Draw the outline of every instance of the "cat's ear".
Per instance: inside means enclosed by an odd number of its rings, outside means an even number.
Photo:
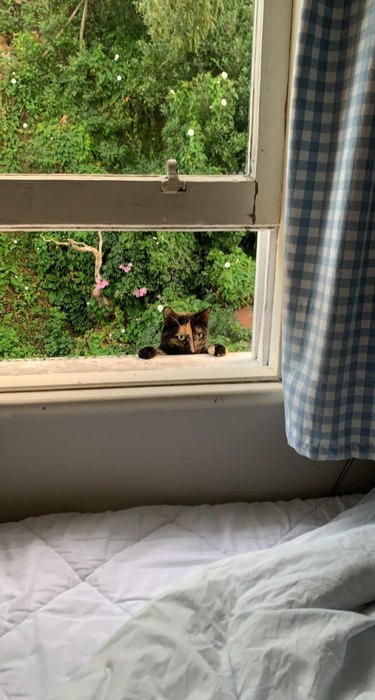
[[[197,321],[202,323],[206,325],[208,324],[208,320],[209,316],[211,313],[211,307],[208,308],[200,312],[195,314]]]
[[[163,312],[164,322],[167,323],[178,320],[178,314],[175,312],[169,307],[164,307]]]

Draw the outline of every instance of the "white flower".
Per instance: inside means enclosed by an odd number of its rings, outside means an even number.
[[[231,263],[228,261],[227,260],[224,264],[224,267],[228,269],[229,268],[231,267]]]
[[[117,81],[121,81],[122,80],[122,76],[121,75],[117,75]]]
[[[221,74],[221,76],[225,81],[228,77],[228,75],[226,71],[223,71]]]
[[[122,334],[126,333],[125,332],[125,328],[122,328],[121,331]]]
[[[162,312],[163,310],[163,305],[161,304],[160,303],[157,307],[158,312]]]
[[[86,303],[88,307],[90,305],[90,301],[88,301]]]
[[[114,60],[117,61],[118,61],[120,57],[118,53],[116,53],[114,57]]]
[[[109,336],[109,338],[112,338],[112,334],[110,331]]]
[[[17,244],[18,242],[18,240],[16,239],[14,239],[14,243]]]
[[[27,129],[28,127],[28,125],[25,121],[22,126],[23,126],[24,129]]]
[[[221,105],[225,107],[227,106],[227,100],[224,98],[222,98],[221,101]]]
[[[175,94],[175,90],[174,89],[170,89],[170,91],[169,91],[171,95],[174,95]]]
[[[191,137],[195,135],[195,132],[193,128],[189,128],[187,132],[187,134],[190,138]]]
[[[26,291],[30,288],[26,285],[24,288]]]
[[[157,237],[158,236],[153,236],[153,238],[152,236],[153,240],[158,240]]]
[[[17,82],[18,81],[14,78],[11,79],[11,84],[15,85]]]

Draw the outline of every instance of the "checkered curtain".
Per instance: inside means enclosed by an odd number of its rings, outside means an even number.
[[[346,459],[352,457],[375,459],[375,98],[375,0],[304,0],[293,85],[291,126],[288,161],[283,339],[283,380],[288,443],[301,454],[314,459]]]

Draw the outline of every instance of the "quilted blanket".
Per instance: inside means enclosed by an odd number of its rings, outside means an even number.
[[[120,629],[106,645],[57,696],[58,700],[281,700],[374,700],[375,689],[375,489],[371,495],[324,527],[271,549],[238,556],[215,564],[196,574],[188,581],[153,602]]]
[[[358,502],[359,496],[301,500],[273,503],[240,503],[200,507],[156,506],[133,508],[125,511],[90,514],[70,513],[29,518],[17,523],[0,524],[0,700],[50,700],[61,684],[74,676],[82,666],[108,639],[149,602],[172,586],[179,584],[188,576],[218,561],[229,560],[239,554],[272,547],[325,524]]]

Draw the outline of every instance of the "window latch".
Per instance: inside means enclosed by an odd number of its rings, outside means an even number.
[[[167,177],[161,181],[161,191],[166,194],[175,194],[186,191],[186,183],[180,180],[178,173],[177,161],[173,159],[169,159],[167,162]]]

